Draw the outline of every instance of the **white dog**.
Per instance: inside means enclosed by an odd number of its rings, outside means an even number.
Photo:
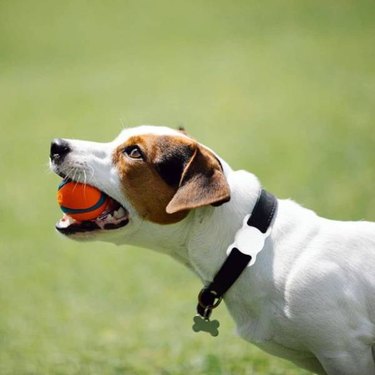
[[[119,244],[131,244],[154,249],[170,255],[190,268],[206,283],[211,281],[226,259],[228,246],[232,243],[246,215],[251,214],[261,191],[261,184],[254,175],[245,171],[233,171],[228,164],[211,150],[179,131],[163,127],[143,126],[124,130],[112,143],[97,143],[77,140],[55,139],[51,146],[51,167],[58,175],[95,186],[111,197],[111,203],[105,214],[93,221],[78,222],[65,215],[55,226],[62,233],[76,240],[103,240]],[[278,200],[278,207],[271,225],[271,233],[253,265],[246,268],[223,298],[237,326],[239,335],[271,354],[285,358],[306,369],[320,374],[363,375],[375,375],[375,362],[372,348],[375,341],[375,222],[342,222],[325,219],[289,200]]]

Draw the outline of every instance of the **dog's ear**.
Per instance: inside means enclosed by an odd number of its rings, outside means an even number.
[[[183,169],[177,191],[167,206],[165,211],[169,214],[209,205],[213,205],[217,206],[230,200],[230,189],[223,172],[222,167],[218,159],[210,152],[202,147],[197,145],[190,159]]]

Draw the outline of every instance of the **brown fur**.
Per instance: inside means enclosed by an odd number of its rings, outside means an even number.
[[[181,210],[196,208],[212,204],[217,205],[227,202],[230,198],[230,192],[229,187],[223,173],[220,163],[212,153],[201,147],[197,146],[193,155],[184,170],[181,178],[178,190],[166,208],[167,212],[172,214]]]
[[[140,216],[147,220],[161,224],[168,224],[177,222],[185,218],[190,209],[216,203],[222,203],[229,200],[230,192],[220,164],[214,155],[193,140],[185,137],[147,135],[131,137],[116,149],[113,156],[113,161],[117,165],[124,192],[129,200]],[[173,161],[173,173],[177,173],[177,183],[173,183],[169,178],[163,178],[158,168],[166,158]],[[132,145],[138,145],[144,156],[144,160],[131,158],[124,154],[124,149]]]

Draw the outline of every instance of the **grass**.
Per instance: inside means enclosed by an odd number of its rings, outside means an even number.
[[[260,177],[266,187],[280,197],[292,197],[323,215],[334,218],[375,220],[374,171],[375,126],[374,3],[370,1],[239,1],[235,2],[183,1],[72,1],[62,2],[3,0],[0,4],[0,167],[1,177],[0,216],[0,374],[257,374],[296,375],[305,373],[287,362],[267,355],[233,335],[234,325],[223,306],[217,314],[222,323],[221,335],[216,339],[194,334],[190,328],[199,281],[191,274],[169,258],[139,248],[118,248],[105,244],[75,244],[56,235],[52,227],[60,213],[54,200],[58,178],[50,174],[47,167],[49,144],[52,137],[88,138],[95,140],[110,140],[125,126],[146,123],[185,126],[191,134],[220,153],[233,167],[251,170]]]

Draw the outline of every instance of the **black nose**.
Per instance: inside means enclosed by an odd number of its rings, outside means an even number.
[[[51,143],[50,154],[50,160],[56,163],[61,163],[64,159],[67,154],[71,151],[71,149],[68,142],[63,139],[57,138],[58,139],[54,139]]]

